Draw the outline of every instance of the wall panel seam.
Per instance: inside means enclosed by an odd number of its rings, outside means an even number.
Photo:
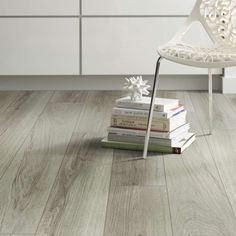
[[[188,17],[188,15],[82,15],[83,18],[166,18],[164,17],[173,18],[179,18]]]
[[[82,13],[78,14],[80,15],[6,15],[2,16],[1,14],[0,18],[79,18],[77,17],[84,18],[185,18],[189,16],[185,15],[82,15]]]

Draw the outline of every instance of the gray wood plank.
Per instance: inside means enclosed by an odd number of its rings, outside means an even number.
[[[210,137],[206,138],[212,154],[217,166],[222,180],[228,196],[231,204],[234,211],[234,215],[236,216],[236,178],[235,169],[236,163],[235,159],[236,155],[236,148],[235,150],[236,142],[236,130],[232,131],[228,130],[219,130],[215,129],[213,135]]]
[[[235,172],[236,160],[236,148],[235,150],[236,142],[236,113],[235,96],[224,96],[220,94],[214,94],[214,120],[213,135],[205,137],[208,144],[214,160],[218,169],[225,188],[231,204],[234,211],[236,217],[236,176]],[[197,96],[192,98],[196,104],[200,107],[204,106],[203,101]],[[199,114],[198,116],[201,123],[204,128],[204,117]],[[207,98],[206,93],[203,97]]]
[[[19,94],[21,92],[15,92],[1,91],[0,94],[0,113],[4,112],[7,108],[16,98]]]
[[[203,130],[197,116],[199,112],[198,108],[192,100],[194,107],[194,112],[191,112],[192,109],[186,101],[192,93],[173,93],[169,96],[175,96],[181,98],[183,100],[187,110],[189,110],[188,117],[194,130],[197,130],[199,135],[195,143],[190,147],[181,155],[168,155],[164,157],[164,162],[165,166],[171,214],[173,233],[175,236],[190,235],[235,235],[236,223],[234,215],[223,185],[205,138],[202,134]]]
[[[163,236],[168,235],[172,235],[169,215],[169,211],[168,202],[166,196],[166,188],[162,186],[157,187],[149,186],[115,186],[111,191],[109,196],[109,200],[107,210],[106,224],[104,236],[109,236],[131,235],[154,236],[159,235]]]
[[[109,200],[107,208],[107,212],[105,230],[105,235],[172,235],[168,202],[165,177],[164,173],[163,158],[161,154],[151,154],[147,160],[142,160],[142,152],[129,151],[125,150],[114,150],[110,187]]]
[[[51,100],[52,102],[67,103],[85,103],[87,99],[88,93],[88,91],[56,91],[53,96]]]
[[[107,128],[110,124],[110,120],[112,111],[112,107],[113,107],[115,103],[115,99],[116,99],[121,96],[121,92],[117,91],[111,91],[107,92],[101,91],[96,91],[92,92],[89,92],[88,96],[85,103],[86,104],[85,109],[82,116],[81,117],[80,121],[79,121],[75,130],[80,132],[81,133],[99,133],[100,135],[105,137],[107,134]]]
[[[0,234],[0,236],[33,236],[33,234]]]
[[[4,91],[0,92],[0,136],[8,127],[6,124],[7,121],[12,118],[12,112],[13,112],[10,108],[7,112],[7,109],[11,104],[12,103],[16,101],[24,92],[2,92]],[[10,109],[10,113],[9,111]]]
[[[0,157],[1,155],[0,164],[0,180],[10,165],[16,153],[19,149],[35,123],[38,117],[44,109],[52,94],[51,92],[21,92],[17,97],[7,108],[1,115],[0,129],[1,133],[0,144]]]
[[[64,156],[75,125],[82,110],[83,105],[77,104],[71,104],[49,103],[33,128],[29,136],[20,150],[17,154],[8,170],[0,181],[1,188],[0,201],[0,210],[1,233],[35,233],[49,195],[51,187],[52,187]],[[31,106],[27,109],[34,109]],[[43,98],[38,96],[38,100]]]
[[[236,129],[236,125],[235,118],[236,116],[232,106],[230,106],[229,102],[227,102],[225,97],[221,94],[214,93],[213,98],[213,126],[219,130],[224,130],[228,129],[229,130]],[[194,93],[188,94],[190,99],[191,99],[198,112],[196,113],[198,118],[200,122],[200,125],[205,134],[208,134],[208,102],[208,97],[207,93],[202,92],[200,93]]]
[[[36,235],[67,235],[74,236],[81,235],[95,235],[93,236],[103,235],[109,187],[110,180],[111,166],[107,162],[103,165],[92,162],[77,160],[76,155],[67,155],[54,186],[38,229]],[[112,151],[103,152],[103,156],[108,156],[112,161]]]
[[[20,108],[29,97],[30,93],[22,91],[19,92],[11,93],[4,93],[5,96],[1,96],[2,101],[1,99],[0,115],[1,113],[0,120],[0,135],[4,133],[14,122],[17,117],[13,115],[20,110]]]
[[[111,171],[113,150],[109,149],[101,149],[100,144],[101,138],[106,135],[107,127],[109,123],[111,111],[116,95],[110,92],[106,93],[102,92],[90,92],[85,102],[85,107],[77,125],[71,140],[65,157],[57,178],[52,189],[49,199],[39,226],[36,235],[76,235],[92,235],[96,236],[103,235],[105,220]]]
[[[9,235],[9,236],[33,236],[33,234],[7,234],[7,235]],[[6,234],[5,234],[6,235]]]
[[[161,154],[150,154],[147,160],[142,160],[142,152],[131,151],[123,150],[114,150],[114,155],[113,160],[111,180],[111,186],[129,186],[133,185],[142,186],[165,186],[165,179],[163,162],[163,158]]]
[[[34,235],[37,228],[37,235],[138,235],[172,235],[171,223],[174,236],[191,235],[221,235],[234,236],[236,231],[235,210],[236,202],[235,188],[236,178],[235,172],[236,116],[236,96],[225,96],[218,94],[214,94],[214,136],[208,136],[207,94],[196,92],[161,92],[158,96],[180,97],[189,113],[192,129],[196,131],[198,135],[197,141],[181,155],[150,155],[146,161],[140,159],[142,153],[116,150],[113,155],[113,150],[100,148],[100,139],[106,135],[106,128],[109,124],[111,112],[115,99],[121,96],[121,92],[70,92],[56,92],[39,119],[39,109],[43,110],[45,105],[51,97],[52,92],[18,92],[0,97],[0,113],[2,108],[0,121],[1,139],[0,154],[5,153],[4,170],[5,174],[0,181],[0,228],[4,235]],[[11,159],[7,166],[8,157]],[[167,186],[165,179],[166,172]]]

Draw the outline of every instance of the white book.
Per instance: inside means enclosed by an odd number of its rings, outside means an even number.
[[[150,133],[150,137],[166,139],[172,139],[176,137],[182,133],[189,130],[190,128],[189,122],[179,127],[171,132],[163,132],[151,131]],[[146,135],[146,131],[144,130],[128,129],[124,128],[110,127],[108,129],[108,133],[123,134],[131,135],[136,136],[144,136]]]
[[[134,101],[131,100],[130,97],[124,97],[116,100],[116,105],[119,107],[131,108],[136,109],[140,109],[149,110],[151,101],[151,97],[143,97],[142,100]],[[179,106],[179,100],[177,99],[158,98],[157,98],[155,98],[154,110],[160,112],[166,112],[170,110]]]
[[[181,153],[193,143],[196,139],[196,137],[194,133],[188,133],[185,138],[178,142],[174,148],[176,149],[176,153],[178,153],[177,149],[178,150],[179,148],[179,153]]]
[[[180,154],[195,141],[196,138],[194,133],[188,133],[185,137],[185,138],[180,141],[176,144],[178,146],[172,147],[155,144],[150,143],[148,147],[148,150],[154,152],[169,153]],[[139,150],[143,151],[144,145],[145,144],[141,144],[124,142],[110,141],[106,138],[102,140],[102,146],[108,148],[124,149],[131,150]]]
[[[184,110],[177,115],[172,117],[168,119],[162,118],[153,118],[151,128],[152,131],[170,132],[186,123],[186,117],[187,111]],[[144,117],[136,117],[126,116],[112,115],[111,120],[111,126],[113,127],[128,128],[137,129],[141,129],[146,130],[147,126],[148,119]]]
[[[137,117],[148,117],[149,111],[149,110],[138,109],[126,108],[118,107],[114,107],[112,113],[114,115],[128,116]],[[168,119],[184,110],[184,106],[181,104],[179,104],[179,106],[166,112],[160,112],[154,111],[153,114],[153,118],[164,118]]]
[[[108,133],[108,141],[124,142],[131,143],[143,144],[145,140],[145,136],[138,136],[123,134]],[[173,147],[174,147],[180,144],[178,143],[185,138],[188,133],[188,130],[187,130],[172,139],[168,139],[156,138],[150,137],[149,142],[151,144],[155,145],[159,145]]]

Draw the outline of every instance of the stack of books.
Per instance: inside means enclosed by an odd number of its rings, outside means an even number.
[[[195,134],[190,132],[189,133],[190,125],[186,120],[187,111],[184,108],[183,104],[180,104],[178,99],[156,98],[155,101],[153,117],[148,150],[154,152],[171,153],[180,154],[195,141]],[[151,97],[144,97],[139,101],[131,101],[130,97],[125,97],[116,100],[116,105],[113,109],[111,120],[111,125],[108,129],[108,137],[102,140],[102,147],[135,150],[143,150],[146,132]]]

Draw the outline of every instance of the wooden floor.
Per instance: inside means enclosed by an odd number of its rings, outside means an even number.
[[[203,92],[160,92],[158,96],[179,98],[185,105],[192,128],[197,134],[197,141],[181,155],[150,154],[147,160],[141,160],[142,152],[101,149],[99,140],[106,135],[106,131],[115,99],[121,96],[121,92],[52,92],[0,92],[0,236],[6,235],[11,236],[27,235],[44,236],[48,235],[75,236],[214,236],[236,236],[236,96],[214,95],[214,132],[212,136],[207,135],[208,130],[207,115],[207,94]]]

